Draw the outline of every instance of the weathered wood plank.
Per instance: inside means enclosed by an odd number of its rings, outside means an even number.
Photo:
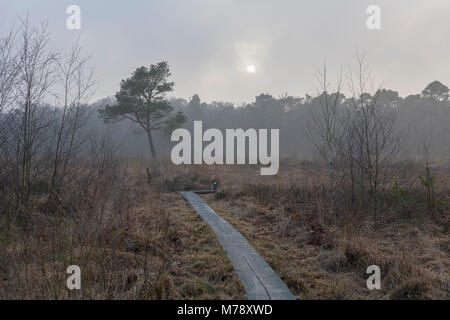
[[[245,288],[247,299],[252,300],[291,300],[295,299],[287,287],[274,271],[239,232],[220,216],[211,208],[197,195],[193,192],[180,192],[183,197],[190,203],[195,210],[213,229],[233,264],[238,276]]]

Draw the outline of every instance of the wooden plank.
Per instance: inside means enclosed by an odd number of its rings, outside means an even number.
[[[245,288],[247,299],[252,300],[294,300],[295,298],[284,283],[275,272],[240,233],[211,208],[197,195],[193,192],[180,192],[183,197],[188,201],[199,215],[211,226],[232,262],[239,278]]]

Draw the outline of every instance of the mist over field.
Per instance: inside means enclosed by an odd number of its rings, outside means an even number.
[[[119,87],[120,80],[127,78],[136,67],[167,60],[175,85],[167,97],[176,109],[182,109],[188,116],[185,126],[192,127],[193,121],[201,119],[206,127],[281,128],[280,151],[283,155],[311,156],[312,147],[305,137],[310,108],[318,102],[317,96],[322,92],[316,73],[326,62],[329,79],[334,81],[343,69],[344,76],[357,67],[356,51],[365,56],[366,67],[370,70],[370,87],[366,88],[367,93],[374,95],[379,88],[383,103],[398,108],[398,128],[407,132],[410,141],[407,150],[413,154],[417,152],[416,130],[433,139],[432,152],[437,156],[449,156],[447,112],[448,104],[441,97],[431,100],[421,93],[433,81],[440,81],[445,87],[449,82],[447,53],[450,49],[445,39],[450,32],[446,14],[450,5],[445,1],[435,1],[432,7],[419,1],[407,2],[379,1],[378,6],[383,10],[380,30],[369,30],[365,24],[369,16],[365,11],[371,3],[364,1],[347,1],[345,5],[327,1],[314,3],[287,1],[274,10],[272,1],[221,1],[211,4],[200,1],[188,1],[179,6],[172,2],[151,1],[124,5],[103,1],[79,1],[82,17],[80,29],[70,30],[66,25],[68,4],[36,3],[32,1],[21,1],[16,3],[2,2],[0,22],[3,37],[27,15],[30,23],[36,25],[45,21],[52,40],[50,46],[68,51],[77,40],[85,56],[91,56],[90,65],[96,69],[95,78],[97,85],[88,102],[98,107],[113,97]],[[124,142],[121,150],[126,153],[145,154],[145,137],[133,134],[138,130],[132,125],[122,123],[115,127],[121,134],[114,139]],[[343,106],[352,95],[346,83],[341,89]],[[167,138],[155,143],[168,155]],[[53,105],[52,97],[45,97],[45,103]],[[92,126],[104,130],[101,122]],[[247,72],[248,66],[254,67],[254,72]]]
[[[0,0],[0,299],[141,299],[145,300],[292,299],[450,299],[449,215],[450,185],[450,43],[449,1],[315,1],[144,1],[128,3],[105,1],[45,2]]]

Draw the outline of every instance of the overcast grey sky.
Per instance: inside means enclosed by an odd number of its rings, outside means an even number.
[[[28,14],[33,22],[48,20],[54,47],[69,47],[78,36],[85,52],[93,54],[99,86],[95,98],[113,95],[118,88],[120,80],[126,78],[137,67],[167,60],[171,67],[175,87],[174,96],[188,98],[197,92],[204,101],[215,100],[237,102],[252,101],[257,93],[268,92],[276,96],[285,93],[297,96],[316,93],[317,84],[315,72],[325,59],[332,74],[342,66],[355,65],[355,48],[365,52],[376,82],[384,82],[388,87],[399,91],[402,96],[420,92],[430,81],[439,80],[450,86],[450,1],[446,0],[376,0],[317,0],[311,1],[289,0],[208,0],[112,1],[104,0],[64,1],[0,0],[0,35],[20,16]],[[66,7],[72,4],[80,5],[82,26],[81,31],[66,29]],[[381,6],[381,30],[368,31],[366,8],[372,4]],[[256,73],[248,73],[245,68],[254,64]]]

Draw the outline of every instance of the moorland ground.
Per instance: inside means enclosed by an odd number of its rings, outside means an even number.
[[[150,164],[142,159],[108,165],[86,163],[92,170],[88,172],[85,167],[57,202],[46,197],[44,176],[40,185],[35,187],[30,207],[19,209],[8,203],[7,195],[2,196],[4,212],[0,217],[1,234],[0,243],[0,298],[161,299],[244,299],[245,293],[230,262],[212,230],[179,195],[178,191],[205,188],[214,180],[219,181],[218,193],[202,196],[211,207],[241,232],[283,280],[294,294],[302,299],[448,299],[450,295],[450,257],[449,212],[446,203],[450,198],[450,168],[444,163],[434,168],[435,182],[435,197],[439,199],[439,208],[430,212],[425,202],[427,190],[420,182],[421,166],[412,164],[405,168],[405,174],[396,169],[398,176],[394,183],[384,188],[376,212],[371,211],[366,203],[350,206],[343,200],[336,199],[336,209],[330,212],[325,172],[316,162],[296,159],[283,159],[278,176],[260,176],[258,166],[172,166],[166,161]],[[79,265],[82,271],[82,290],[69,291],[66,286],[66,267],[73,264]],[[366,284],[368,265],[378,265],[381,269],[381,290],[368,290]],[[408,184],[401,181],[402,176],[408,177]]]

